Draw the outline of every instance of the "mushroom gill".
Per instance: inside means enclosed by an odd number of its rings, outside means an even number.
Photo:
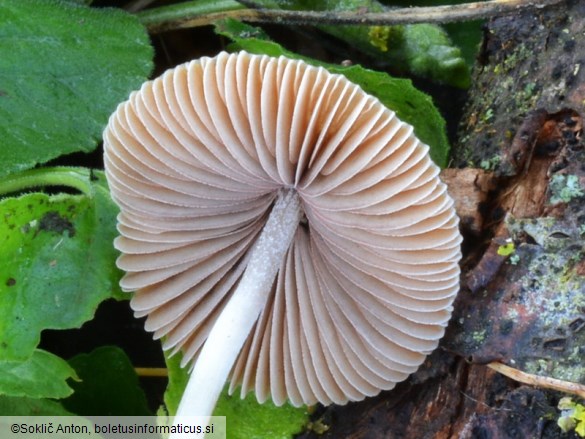
[[[192,374],[209,390],[190,393],[188,385],[184,400],[220,391],[227,375],[231,373],[231,393],[240,385],[242,397],[252,389],[261,403],[270,397],[279,406],[288,399],[293,405],[355,401],[391,388],[414,372],[438,343],[449,320],[459,284],[460,234],[453,204],[424,145],[414,136],[412,127],[400,121],[394,113],[349,80],[298,60],[239,53],[195,60],[168,71],[159,78],[146,83],[114,112],[104,133],[106,173],[114,200],[120,205],[119,236],[114,245],[122,252],[117,265],[127,273],[120,283],[125,291],[136,291],[130,304],[138,317],[147,315],[146,328],[163,341],[163,348],[183,352],[183,365],[195,364]],[[218,395],[206,404],[181,403],[181,415],[209,415]],[[216,379],[200,376],[217,373]]]

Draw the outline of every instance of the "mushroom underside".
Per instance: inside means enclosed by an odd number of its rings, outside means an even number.
[[[242,397],[252,389],[261,403],[270,397],[278,406],[289,400],[293,405],[355,401],[393,387],[415,371],[437,344],[451,315],[453,301],[459,287],[460,234],[453,204],[424,145],[415,137],[412,127],[400,121],[392,111],[341,76],[302,62],[241,52],[204,58],[176,67],[136,91],[113,114],[104,135],[106,173],[114,199],[121,208],[116,246],[122,252],[117,265],[127,272],[121,283],[123,289],[135,292],[131,304],[138,316],[148,316],[145,327],[163,341],[164,348],[183,353],[182,365],[194,365],[192,375],[214,372],[209,357],[221,362],[220,346],[210,347],[238,334],[238,345],[229,347],[234,363],[223,367],[230,376],[230,393],[240,387]],[[267,225],[284,203],[290,211],[289,223],[267,233]],[[227,332],[220,326],[238,319],[232,313],[249,307],[245,322]],[[252,273],[271,265],[276,268],[261,283]],[[255,256],[261,239],[268,239],[266,255]]]

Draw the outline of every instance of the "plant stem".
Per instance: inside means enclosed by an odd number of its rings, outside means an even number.
[[[48,186],[67,186],[78,190],[86,195],[91,196],[92,194],[90,170],[86,168],[74,167],[48,167],[28,170],[17,174],[12,174],[0,179],[0,195],[21,191],[37,187]]]
[[[576,395],[585,400],[585,385],[561,380],[549,377],[535,375],[527,373],[498,362],[493,362],[486,365],[490,368],[514,380],[522,383],[539,387]]]
[[[202,3],[192,1],[154,9],[138,14],[139,18],[152,34],[171,30],[209,25],[220,19],[230,18],[250,22],[292,25],[390,25],[424,23],[444,23],[484,19],[526,9],[538,9],[560,3],[565,0],[494,0],[442,6],[397,8],[390,9],[386,12],[375,12],[357,13],[353,11],[303,11],[272,9],[246,9],[240,3],[230,0],[224,0],[216,3],[208,1]]]
[[[211,416],[216,403],[230,371],[243,345],[266,303],[278,271],[295,235],[300,219],[300,202],[297,194],[293,189],[281,192],[259,237],[251,249],[251,258],[235,291],[214,325],[204,345],[193,370],[176,414],[175,422],[179,422],[182,416]]]

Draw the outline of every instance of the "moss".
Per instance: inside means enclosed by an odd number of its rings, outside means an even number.
[[[478,345],[480,344],[485,340],[486,336],[487,330],[483,329],[485,330],[478,331],[474,331],[471,336],[471,337],[475,343],[476,342]]]
[[[514,242],[509,242],[507,243],[499,246],[497,250],[497,254],[501,256],[508,256],[512,255],[515,251],[515,246]]]
[[[324,422],[323,418],[319,418],[319,419],[313,422],[308,423],[307,428],[307,430],[315,432],[317,435],[321,435],[328,431],[330,428],[330,426]]]
[[[383,52],[388,52],[388,42],[390,35],[390,27],[386,26],[371,26],[368,33],[369,43]]]
[[[490,158],[491,159],[482,160],[479,167],[487,171],[491,171],[495,170],[500,163],[501,161],[501,156],[499,155],[495,155]]]
[[[494,113],[494,112],[492,108],[488,108],[482,116],[481,118],[482,122],[484,122],[486,123],[493,119]]]

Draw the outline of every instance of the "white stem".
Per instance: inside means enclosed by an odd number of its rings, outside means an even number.
[[[267,299],[281,263],[292,241],[300,220],[300,203],[296,191],[288,190],[281,192],[259,237],[252,248],[251,256],[239,285],[214,325],[204,345],[190,377],[177,412],[175,422],[182,416],[211,416],[218,398],[224,386],[230,371],[243,345],[266,303]]]

